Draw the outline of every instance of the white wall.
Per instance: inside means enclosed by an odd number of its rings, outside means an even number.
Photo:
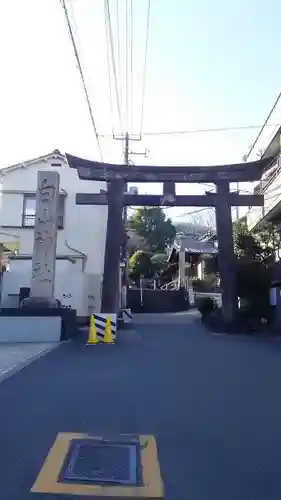
[[[82,260],[78,259],[74,264],[67,260],[56,260],[55,290],[55,297],[61,301],[63,307],[71,307],[77,310],[77,316],[86,316],[96,312],[100,312],[101,289],[100,282],[100,274],[96,275],[82,272]],[[19,291],[21,287],[30,287],[32,262],[31,259],[27,260],[17,259],[10,261],[10,271],[3,274],[3,279],[1,297],[1,307],[17,307]]]
[[[21,228],[23,207],[23,192],[36,192],[38,170],[54,169],[60,173],[60,190],[65,190],[67,194],[65,201],[64,229],[58,230],[57,245],[57,255],[75,255],[75,251],[68,248],[69,246],[86,254],[87,258],[85,271],[91,274],[101,274],[103,270],[107,216],[107,207],[99,206],[76,206],[75,201],[76,192],[98,192],[105,187],[105,183],[80,180],[76,171],[64,163],[59,167],[51,167],[52,158],[47,161],[41,161],[15,170],[2,173],[2,188],[0,208],[0,232],[11,233],[20,238],[20,254],[31,255],[33,247],[33,228]],[[22,194],[9,193],[8,190],[21,190]],[[54,163],[60,163],[57,159]]]
[[[23,200],[23,195],[17,194],[6,194],[2,192],[1,197],[0,221],[0,227],[3,224],[7,226],[21,226],[22,222]]]

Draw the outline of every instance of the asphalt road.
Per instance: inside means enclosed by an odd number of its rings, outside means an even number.
[[[82,432],[100,434],[136,433],[154,435],[157,442],[161,471],[167,500],[281,500],[281,342],[228,336],[212,336],[202,331],[198,323],[160,325],[156,323],[152,327],[146,324],[138,325],[136,334],[126,333],[118,345],[87,348],[78,343],[66,344],[35,362],[0,385],[0,484],[1,498],[8,500],[47,500],[73,498],[68,496],[39,495],[29,491],[58,432]]]

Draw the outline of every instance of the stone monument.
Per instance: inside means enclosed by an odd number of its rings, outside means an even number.
[[[32,261],[32,273],[30,291],[30,296],[22,301],[21,307],[36,307],[51,308],[58,307],[58,303],[54,296],[57,235],[58,206],[59,198],[59,174],[55,171],[39,171],[37,179],[36,208],[34,234],[33,254]]]

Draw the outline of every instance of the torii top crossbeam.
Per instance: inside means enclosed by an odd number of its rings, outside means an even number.
[[[80,179],[101,181],[122,179],[126,182],[160,182],[172,181],[178,183],[216,183],[222,180],[226,180],[230,182],[242,182],[259,180],[264,170],[270,165],[272,158],[267,158],[252,162],[214,166],[150,166],[146,165],[129,167],[125,165],[102,163],[84,159],[67,154],[65,154],[70,168],[76,168]]]

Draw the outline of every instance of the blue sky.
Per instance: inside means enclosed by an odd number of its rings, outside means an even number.
[[[280,90],[281,74],[279,51],[281,4],[278,0],[240,0],[225,2],[221,0],[151,0],[151,13],[145,106],[144,131],[164,131],[186,129],[238,126],[262,124]],[[3,166],[40,155],[57,147],[64,151],[90,158],[99,159],[62,11],[59,0],[14,0],[1,3],[0,30],[2,72],[0,87],[0,118],[1,140],[0,163]],[[240,161],[257,134],[259,129],[180,136],[145,136],[142,144],[132,145],[140,151],[147,147],[150,151],[149,158],[133,157],[137,163],[171,164],[211,164]],[[110,113],[103,11],[103,0],[71,0],[82,60],[99,133],[111,133],[112,117]],[[143,65],[146,11],[147,0],[133,0],[134,17],[133,58],[133,132],[139,132],[140,101]],[[121,144],[106,138],[100,140],[106,161],[121,162]],[[121,51],[124,57],[124,16],[125,0],[118,0],[121,21]],[[191,186],[181,189],[187,192],[200,192],[202,188]],[[111,11],[114,26],[116,2],[111,0]],[[119,133],[116,112],[113,118],[116,133]],[[124,87],[124,72],[121,68],[120,76]]]

